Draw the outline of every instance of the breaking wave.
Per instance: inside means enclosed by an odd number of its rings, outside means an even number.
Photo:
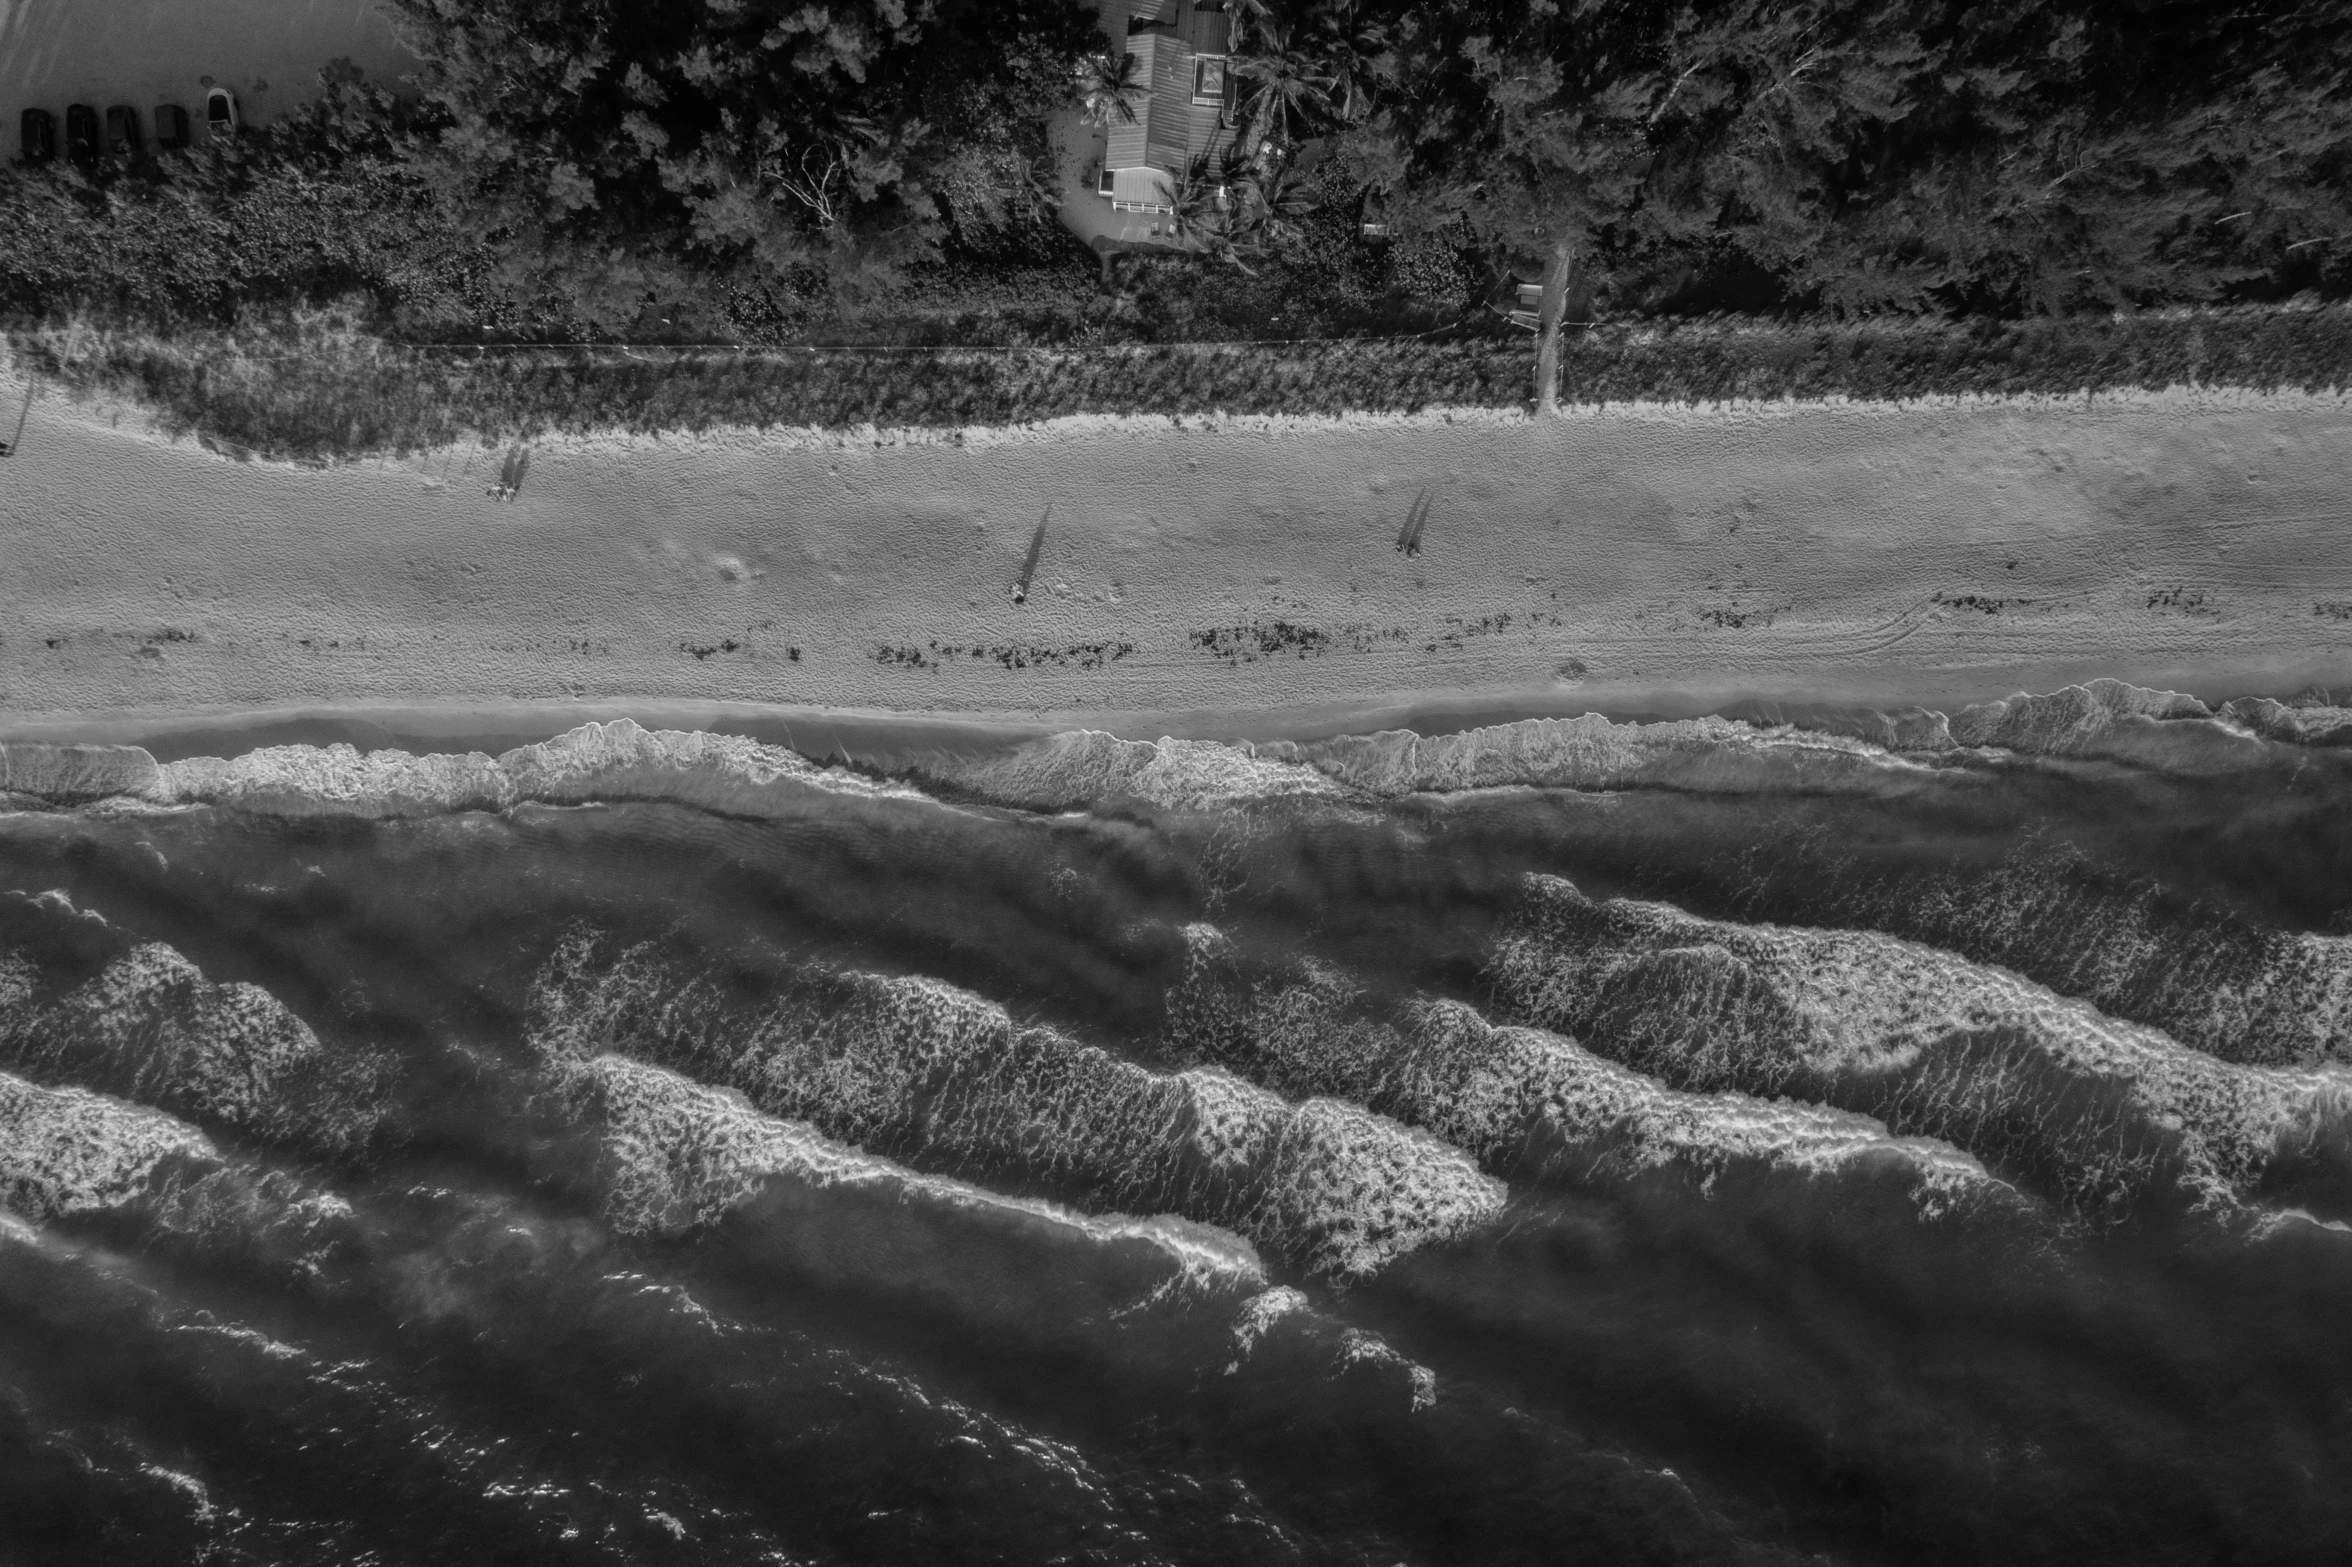
[[[1000,1007],[935,979],[855,973],[788,974],[768,999],[734,1004],[712,979],[677,970],[649,945],[614,954],[590,936],[571,938],[543,970],[532,995],[532,1040],[544,1054],[585,1059],[610,1051],[645,1057],[744,1092],[755,1107],[874,1151],[1068,1193],[1093,1207],[1176,1213],[1233,1229],[1297,1265],[1344,1280],[1365,1279],[1403,1253],[1462,1234],[1499,1213],[1506,1192],[1453,1148],[1354,1106],[1325,1098],[1293,1102],[1216,1069],[1158,1073],[1043,1027],[1018,1027]]]
[[[1978,961],[2008,967],[2115,1015],[2151,1024],[2208,1054],[2236,1062],[2286,1065],[2352,1061],[2352,937],[2267,927],[2216,909],[2163,899],[2153,880],[2128,881],[2100,873],[2078,850],[2031,841],[1990,872],[1907,878],[1892,888],[1874,886],[1800,898],[1834,921],[1878,928],[1952,949]]]
[[[29,1220],[43,1222],[68,1215],[121,1208],[157,1194],[168,1177],[189,1169],[217,1167],[221,1156],[202,1132],[166,1114],[76,1087],[46,1088],[0,1072],[0,1205]]]
[[[1567,719],[1531,719],[1431,738],[1400,730],[1260,749],[1305,764],[1350,788],[1380,798],[1517,786],[1598,790],[1646,787],[1732,792],[1877,786],[1889,770],[1906,765],[1877,745],[1783,725],[1764,727],[1722,717],[1653,722],[1616,722],[1595,713]]]
[[[1362,990],[1340,971],[1309,960],[1293,974],[1253,978],[1243,973],[1233,944],[1212,926],[1188,927],[1188,973],[1169,1006],[1171,1049],[1212,1059],[1292,1092],[1338,1094],[1432,1132],[1500,1173],[1604,1183],[1658,1171],[1676,1171],[1709,1190],[1724,1176],[1787,1174],[1806,1179],[1857,1179],[1902,1188],[1923,1216],[2018,1209],[2018,1195],[1973,1158],[1933,1138],[1897,1137],[1871,1116],[1731,1092],[1681,1093],[1545,1029],[1492,1025],[1465,1003],[1415,1000],[1391,1018],[1364,1004]]]
[[[1071,731],[1023,744],[1005,755],[970,761],[936,759],[917,768],[919,775],[994,803],[1033,810],[1069,810],[1133,800],[1175,811],[1205,811],[1276,799],[1338,800],[1346,794],[1339,785],[1278,747],[1259,748],[1250,744],[1163,738],[1156,741],[1126,741],[1098,731]]]
[[[393,748],[363,753],[348,744],[267,746],[233,758],[199,757],[160,764],[139,748],[0,745],[0,780],[15,794],[67,805],[116,796],[155,806],[203,804],[270,816],[392,818],[594,801],[661,800],[746,816],[769,815],[803,806],[813,796],[914,797],[913,792],[812,762],[796,752],[743,737],[697,731],[648,730],[627,718],[581,726],[553,739],[491,755],[482,752],[413,754]]]
[[[312,1029],[265,989],[243,981],[215,983],[178,951],[165,943],[131,941],[52,893],[39,900],[0,897],[0,1063],[37,1080],[71,1082],[248,1136],[321,1150],[352,1147],[371,1136],[378,1119],[376,1063],[361,1053],[339,1055],[326,1051]]]
[[[1941,714],[1536,720],[1453,735],[1242,745],[1082,736],[947,755],[973,725],[895,731],[903,785],[745,741],[605,725],[495,757],[294,748],[163,766],[130,749],[10,748],[0,829],[0,1519],[167,1520],[125,1559],[1354,1561],[1909,1558],[2213,1555],[2332,1563],[2352,1513],[2329,1388],[2347,1379],[2338,1308],[2352,1282],[2352,946],[2340,726],[2317,701],[2265,708],[2094,686]],[[606,799],[689,801],[709,812],[541,809]]]
[[[281,1119],[294,1081],[319,1065],[323,1052],[313,1032],[264,990],[246,983],[213,984],[179,952],[162,943],[141,943],[107,962],[98,973],[41,1006],[31,1004],[25,959],[15,956],[19,1003],[0,1011],[0,1055],[38,1076],[63,1076],[243,1131],[266,1132]]]
[[[1606,790],[1649,788],[1732,794],[1783,791],[1878,791],[1957,751],[2116,760],[2176,774],[2223,772],[2260,765],[2273,755],[2269,742],[2308,746],[2352,744],[2352,710],[2260,698],[2236,700],[2216,710],[2193,696],[2099,680],[2045,694],[2022,694],[1954,711],[1820,710],[1785,719],[1768,707],[1756,716],[1620,722],[1594,712],[1571,718],[1532,718],[1430,737],[1401,729],[1306,742],[1125,741],[1100,732],[1076,731],[1025,743],[1006,755],[973,762],[934,761],[916,769],[926,780],[1001,804],[1058,811],[1135,799],[1170,810],[1201,811],[1280,799],[1362,802],[1510,787]]]
[[[630,1058],[607,1055],[563,1064],[571,1089],[590,1105],[603,1125],[608,1212],[623,1233],[674,1233],[710,1224],[761,1199],[782,1200],[799,1212],[800,1245],[817,1226],[808,1211],[848,1196],[873,1200],[846,1213],[838,1254],[822,1259],[828,1272],[887,1266],[896,1284],[965,1289],[984,1268],[996,1287],[975,1293],[1003,1302],[1028,1290],[1064,1296],[1077,1275],[1089,1275],[1112,1310],[1154,1300],[1250,1292],[1264,1288],[1264,1271],[1253,1249],[1237,1237],[1180,1219],[1088,1215],[914,1171],[824,1137],[810,1127],[760,1114],[738,1091],[708,1086]],[[1038,1309],[1031,1298],[1007,1309]]]
[[[1684,1089],[1798,1096],[1881,1117],[1898,1132],[1944,1138],[2085,1214],[2120,1217],[2167,1192],[2213,1210],[2288,1193],[2334,1211],[2352,1203],[2352,1074],[2336,1068],[2282,1069],[2228,1064],[2000,970],[1876,932],[1804,929],[1699,919],[1663,903],[1592,899],[1559,877],[1530,876],[1516,921],[1495,943],[1487,975],[1498,1002],[1512,1017],[1585,1038],[1618,1059]]]
[[[524,803],[558,804],[653,799],[756,817],[805,805],[812,795],[870,798],[909,793],[747,738],[696,731],[649,731],[626,719],[584,725],[552,740],[490,756],[484,753],[411,755],[394,749],[362,754],[348,745],[273,747],[228,760],[201,758],[165,764],[152,797],[158,803],[203,803],[274,815],[416,816],[462,810],[500,810]]]
[[[1129,740],[1078,729],[981,755],[913,754],[903,771],[927,788],[1020,809],[1062,811],[1129,802],[1192,813],[1285,799],[1332,805],[1505,787],[1599,790],[1654,788],[1738,794],[1792,789],[1879,791],[1908,772],[1960,752],[2105,759],[2187,776],[2261,766],[2279,750],[2352,746],[2352,710],[2317,699],[2240,698],[2214,708],[2192,695],[2103,680],[1941,712],[1820,709],[1787,714],[1766,703],[1738,716],[1623,722],[1599,714],[1525,719],[1430,737],[1401,729],[1312,741]],[[393,818],[541,804],[659,800],[754,818],[804,809],[813,798],[925,798],[915,790],[745,737],[696,731],[649,730],[623,717],[494,755],[289,745],[161,763],[139,746],[0,743],[0,799],[67,807],[116,800],[159,806],[203,804],[264,815]]]

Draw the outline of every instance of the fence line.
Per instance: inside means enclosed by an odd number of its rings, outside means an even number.
[[[593,350],[630,356],[720,351],[750,356],[835,353],[884,355],[1015,354],[1062,355],[1109,354],[1138,355],[1175,350],[1189,351],[1303,346],[1316,347],[1415,343],[1457,329],[1450,327],[1404,336],[1279,339],[1207,340],[1164,343],[1126,343],[1085,345],[1015,344],[810,344],[551,342],[480,343],[383,340],[387,346],[412,349],[470,351]],[[1464,341],[1510,347],[1509,339],[1469,336]]]

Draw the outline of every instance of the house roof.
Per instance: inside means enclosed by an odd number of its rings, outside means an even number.
[[[1179,0],[1173,25],[1189,51],[1198,54],[1224,55],[1230,51],[1231,15],[1223,10],[1205,10],[1187,0]]]
[[[1131,44],[1158,45],[1147,58],[1149,68],[1150,98],[1144,117],[1146,124],[1146,161],[1158,168],[1182,168],[1187,160],[1192,70],[1190,53],[1177,38],[1148,34],[1130,40]]]
[[[1117,169],[1113,173],[1112,201],[1118,205],[1174,209],[1174,178],[1168,171],[1151,167]]]
[[[1126,42],[1127,51],[1138,59],[1135,79],[1142,91],[1134,105],[1135,118],[1132,122],[1114,121],[1109,127],[1106,139],[1105,166],[1114,169],[1145,166],[1149,161],[1148,138],[1153,108],[1154,68],[1160,40],[1154,34],[1130,36]]]
[[[1147,166],[1170,171],[1182,170],[1229,134],[1219,122],[1224,104],[1193,103],[1196,58],[1201,54],[1223,55],[1230,41],[1230,16],[1222,10],[1203,10],[1191,0],[1133,0],[1127,50],[1138,57],[1137,81],[1143,92],[1134,124],[1113,124],[1106,137],[1105,166],[1114,171]]]

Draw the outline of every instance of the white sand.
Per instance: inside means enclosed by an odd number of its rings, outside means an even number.
[[[1744,695],[1951,703],[2106,674],[2218,696],[2352,677],[2352,399],[2177,393],[2096,400],[1589,411],[1544,425],[1503,414],[1353,420],[1069,421],[1054,428],[911,440],[762,435],[553,442],[539,447],[519,501],[486,498],[498,455],[466,450],[321,470],[238,463],[154,436],[137,410],[36,403],[19,453],[0,468],[0,709],[20,735],[53,718],[358,705],[529,707],[545,719],[707,703],[1020,715],[1374,711],[1428,693],[1689,709]],[[1201,633],[1283,622],[1321,638],[1263,655],[1253,633],[1210,651]],[[1007,592],[1046,503],[1053,519],[1029,603]],[[1419,558],[1392,547],[1423,486],[1433,502]],[[876,659],[883,648],[921,649],[923,666]],[[0,377],[11,426],[23,383]]]

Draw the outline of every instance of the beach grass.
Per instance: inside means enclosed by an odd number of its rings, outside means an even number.
[[[415,345],[373,336],[334,311],[309,311],[235,329],[182,329],[166,334],[80,322],[17,326],[7,333],[13,363],[78,397],[128,400],[148,410],[167,434],[198,439],[236,456],[323,463],[479,440],[728,429],[954,429],[1019,426],[1076,415],[1327,416],[1527,407],[1533,354],[1523,334],[1290,342],[927,349]],[[1834,399],[1905,401],[1956,395],[2065,395],[2187,386],[2335,392],[2352,382],[2352,308],[2269,307],[1988,323],[1785,323],[1731,318],[1594,327],[1578,336],[1565,363],[1563,402],[1578,405]]]

